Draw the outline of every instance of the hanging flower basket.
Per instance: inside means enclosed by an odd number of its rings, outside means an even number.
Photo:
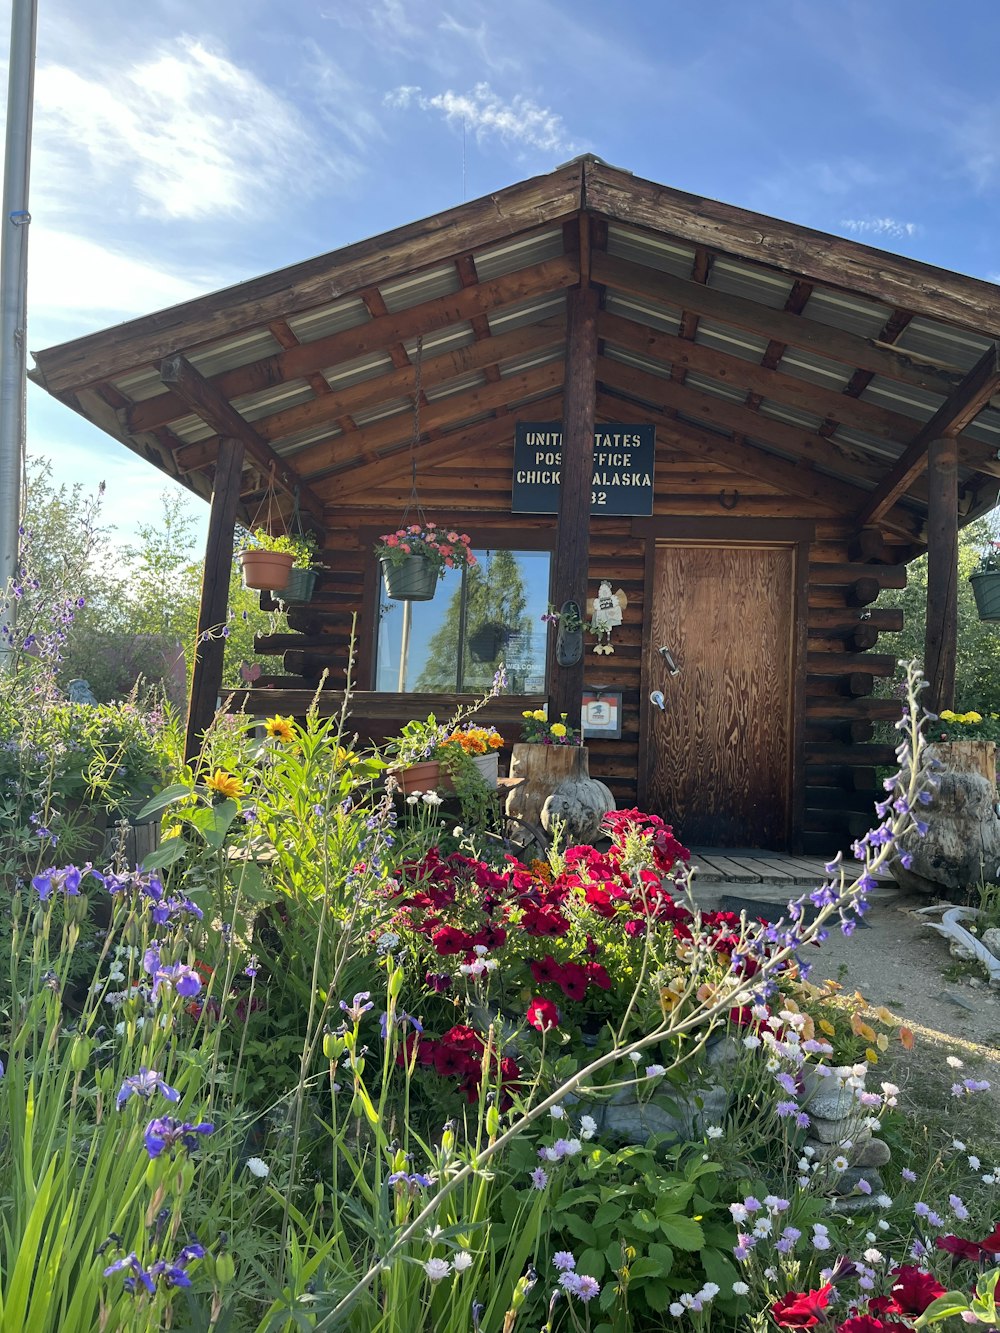
[[[969,580],[972,586],[980,622],[1000,622],[1000,569],[989,569],[972,574]]]
[[[311,600],[315,587],[317,575],[313,569],[293,567],[290,572],[287,585],[282,595],[281,600],[287,603],[306,603]]]
[[[439,573],[433,562],[422,556],[413,555],[400,563],[394,563],[384,557],[380,561],[387,596],[394,600],[424,601],[432,600],[438,583]]]
[[[286,589],[292,568],[293,557],[290,553],[253,548],[241,552],[239,557],[241,565],[244,586],[249,589],[267,590],[281,592]]]

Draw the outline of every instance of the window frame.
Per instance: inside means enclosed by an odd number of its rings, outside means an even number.
[[[555,541],[554,527],[538,528],[515,528],[504,525],[502,520],[484,529],[482,522],[484,514],[449,515],[449,528],[472,533],[472,549],[547,552],[550,556],[549,574],[551,587]],[[369,692],[383,695],[395,693],[376,689],[380,599],[383,591],[381,570],[378,560],[372,557],[366,570],[363,604],[369,630],[359,637],[358,679]],[[359,531],[362,549],[370,551],[386,526]],[[454,696],[454,691],[430,693],[407,692],[406,698],[430,700]],[[551,665],[551,649],[546,650],[546,693]],[[508,698],[534,698],[534,695],[512,695]]]

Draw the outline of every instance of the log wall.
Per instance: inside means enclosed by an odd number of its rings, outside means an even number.
[[[815,524],[809,549],[805,715],[799,722],[804,757],[805,789],[797,847],[830,856],[869,826],[877,790],[875,766],[893,763],[893,747],[873,744],[874,723],[898,716],[898,704],[872,697],[877,680],[896,674],[893,632],[901,628],[901,612],[874,606],[881,588],[905,586],[907,549],[859,541],[856,530],[818,506],[712,464],[690,463],[664,453],[656,464],[657,517],[711,520],[714,534],[721,519],[794,519]],[[351,725],[376,740],[398,730],[384,705],[373,699],[366,713],[364,693],[372,684],[373,615],[381,587],[371,549],[371,533],[396,525],[409,497],[409,477],[399,477],[372,490],[366,504],[342,508],[330,524],[322,574],[312,604],[289,611],[292,634],[260,638],[259,651],[283,652],[286,675],[258,682],[275,690],[313,688],[325,668],[328,688],[343,689],[354,616],[357,620],[355,684],[359,689]],[[623,625],[614,633],[614,656],[596,657],[587,638],[586,682],[623,690],[623,738],[589,742],[591,773],[609,784],[620,805],[635,804],[642,756],[640,746],[642,629],[647,602],[644,580],[648,536],[634,534],[631,518],[591,519],[588,597],[604,578],[629,597]],[[430,516],[470,532],[476,545],[517,546],[515,532],[537,534],[537,545],[554,545],[554,518],[511,514],[509,506],[513,450],[511,445],[470,463],[454,461],[429,469],[418,478],[422,502]],[[505,707],[497,721],[509,741],[517,738],[516,710]],[[431,696],[423,696],[418,711],[444,713]],[[275,703],[284,696],[268,692]]]

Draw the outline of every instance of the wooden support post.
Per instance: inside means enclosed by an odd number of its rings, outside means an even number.
[[[584,618],[588,575],[591,496],[593,479],[593,445],[596,405],[597,323],[598,296],[595,288],[584,286],[567,294],[568,315],[565,366],[561,476],[552,583],[553,602],[558,611],[568,600],[577,603]],[[569,726],[579,727],[584,676],[584,655],[581,651],[579,661],[570,666],[557,665],[554,652],[550,661],[548,697],[550,722],[566,713]]]
[[[957,644],[958,513],[957,506],[957,444],[954,437],[943,437],[930,442],[928,457],[928,572],[924,662],[924,671],[929,684],[925,704],[934,713],[954,706],[954,696]]]
[[[233,538],[245,449],[241,441],[224,437],[220,442],[210,510],[192,682],[186,730],[185,759],[190,762],[196,758],[200,750],[204,733],[214,718],[222,680],[225,641],[219,632],[226,623],[233,554]]]

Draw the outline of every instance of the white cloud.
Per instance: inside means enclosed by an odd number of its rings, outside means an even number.
[[[141,214],[171,220],[243,214],[290,189],[304,193],[320,173],[353,173],[358,165],[345,155],[332,164],[297,109],[246,69],[194,39],[184,36],[162,46],[148,58],[131,65],[108,63],[96,77],[56,62],[39,66],[36,84],[36,190],[51,209],[77,208],[83,180],[84,203],[92,203],[96,194],[108,212]],[[303,160],[312,164],[309,173],[298,169]]]
[[[101,244],[67,232],[33,227],[29,247],[29,310],[33,318],[78,321],[82,315],[103,321],[111,317],[129,317],[181,302],[224,285],[225,279],[217,275],[191,279]]]
[[[888,237],[896,239],[915,236],[920,230],[919,224],[909,221],[901,221],[888,216],[863,219],[845,219],[841,221],[841,226],[856,235],[867,235]]]
[[[493,135],[508,143],[514,143],[549,152],[571,153],[574,146],[568,137],[561,117],[548,108],[542,107],[526,96],[518,94],[506,102],[485,82],[480,82],[470,92],[460,93],[450,90],[431,96],[424,95],[419,87],[401,86],[386,95],[385,104],[396,109],[406,109],[413,105],[424,111],[440,112],[450,125],[464,125],[481,141]]]

